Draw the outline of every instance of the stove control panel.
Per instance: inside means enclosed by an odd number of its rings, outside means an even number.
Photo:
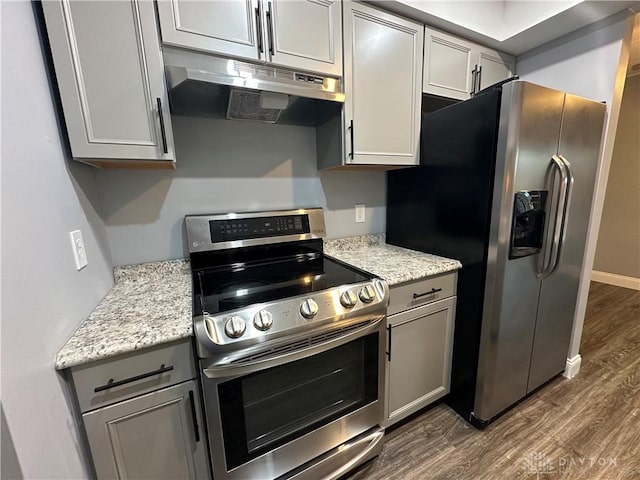
[[[385,281],[375,279],[370,281],[319,291],[310,296],[298,296],[267,303],[258,304],[217,315],[205,315],[194,318],[194,328],[199,345],[199,353],[206,356],[214,354],[219,347],[241,342],[245,345],[263,342],[269,338],[277,338],[310,326],[324,324],[342,320],[375,311],[384,311],[388,303],[389,289]]]

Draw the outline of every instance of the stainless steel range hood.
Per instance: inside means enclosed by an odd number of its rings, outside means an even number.
[[[311,126],[317,126],[340,112],[344,101],[341,79],[274,67],[267,64],[256,64],[173,48],[165,47],[163,53],[172,113],[176,115],[189,115]]]

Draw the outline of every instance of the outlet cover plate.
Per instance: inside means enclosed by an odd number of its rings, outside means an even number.
[[[365,212],[365,204],[356,204],[355,207],[355,222],[358,223],[364,223],[366,219]]]
[[[76,266],[76,269],[79,270],[87,266],[88,262],[82,234],[80,230],[76,230],[69,233]]]

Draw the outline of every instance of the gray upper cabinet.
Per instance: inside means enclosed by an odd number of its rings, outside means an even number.
[[[430,28],[425,28],[425,35],[423,89],[425,93],[463,100],[468,99],[473,93],[513,75],[515,65],[515,61],[513,57],[459,38]]]
[[[195,379],[184,383],[89,412],[82,415],[95,466],[97,477],[101,479],[210,479],[203,427],[204,423],[200,413],[198,386]]]
[[[259,34],[263,25],[257,21],[261,13],[259,9],[259,0],[231,0],[209,1],[187,0],[158,0],[157,6],[161,29],[163,43],[170,45],[254,60],[260,60],[260,47],[264,51],[262,44],[262,38]]]
[[[469,98],[472,87],[472,77],[471,73],[474,63],[474,45],[464,40],[431,29],[426,27],[425,34],[423,92],[463,100]]]
[[[42,3],[67,130],[73,157],[91,164],[106,166],[122,165],[134,166],[136,161],[146,161],[141,164],[171,168],[175,159],[171,124],[162,57],[155,19],[153,3],[149,1],[77,1],[61,0]]]
[[[340,2],[336,0],[227,0],[211,2],[183,0],[159,0],[157,4],[163,42],[168,45],[198,50],[230,57],[269,62],[275,65],[338,76],[342,75],[342,36]]]
[[[345,84],[344,131],[345,165],[415,165],[419,163],[418,151],[420,127],[421,103],[423,32],[422,25],[363,4],[344,1],[344,49],[345,65],[344,80]]]
[[[513,58],[493,50],[485,48],[481,48],[479,52],[478,63],[478,91],[513,76],[515,67]]]
[[[284,0],[275,0],[266,2],[267,46],[270,61],[276,64],[288,67],[309,70],[338,76],[342,76],[342,19],[340,2],[332,0],[302,0],[298,1]]]

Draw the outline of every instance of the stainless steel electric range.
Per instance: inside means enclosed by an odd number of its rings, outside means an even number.
[[[384,281],[323,254],[324,220],[322,209],[300,209],[285,211],[187,216],[185,220],[193,277],[194,331],[199,362],[212,466],[215,480],[292,478],[301,479],[336,478],[378,454],[382,445],[386,334],[385,319],[389,290]]]

